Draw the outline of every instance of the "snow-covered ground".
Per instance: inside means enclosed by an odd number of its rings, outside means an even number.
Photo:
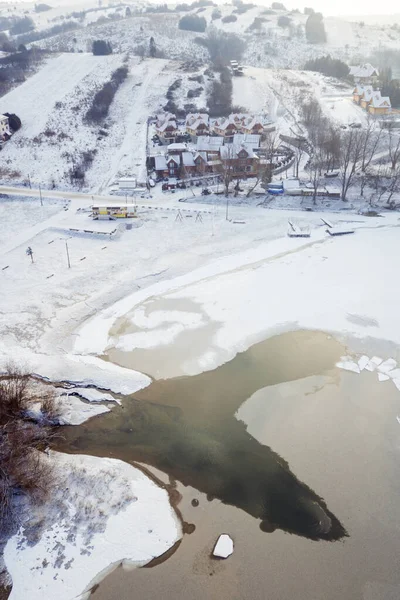
[[[13,583],[10,599],[15,600],[54,598],[65,600],[89,598],[91,588],[109,572],[122,563],[134,566],[141,566],[167,551],[182,535],[181,525],[169,502],[168,494],[137,469],[119,460],[79,455],[72,456],[52,452],[46,460],[54,470],[56,479],[50,497],[43,506],[31,506],[29,518],[21,524],[19,531],[7,542],[4,554],[5,562]]]

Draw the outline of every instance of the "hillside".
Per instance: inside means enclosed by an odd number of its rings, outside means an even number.
[[[31,12],[30,15],[40,31],[55,25],[71,26],[71,31],[35,41],[35,45],[54,51],[87,52],[93,39],[106,39],[111,42],[115,52],[129,52],[137,54],[148,51],[150,37],[154,37],[159,57],[177,60],[207,60],[207,52],[194,40],[206,34],[177,29],[181,17],[188,14],[197,14],[206,20],[207,28],[214,27],[240,36],[246,44],[243,63],[253,66],[284,68],[301,68],[308,59],[328,53],[349,62],[359,62],[378,49],[398,49],[398,26],[395,22],[382,24],[361,21],[351,21],[329,16],[324,20],[327,37],[327,44],[308,44],[305,37],[305,24],[308,16],[296,11],[273,11],[263,6],[238,10],[235,6],[227,4],[217,6],[221,17],[215,18],[215,7],[211,6],[183,12],[174,11],[173,5],[165,12],[147,12],[155,7],[143,2],[142,6],[125,4],[105,7],[91,6],[90,13],[65,6],[42,13]],[[289,24],[285,27],[278,25],[282,17],[289,18]],[[227,17],[234,21],[225,22]]]
[[[129,69],[128,77],[118,90],[113,101],[108,115],[104,122],[94,125],[87,122],[85,116],[95,93],[117,68],[123,65],[124,57],[117,54],[106,57],[95,57],[90,54],[63,54],[48,61],[43,69],[15,90],[0,99],[0,111],[14,111],[22,118],[23,126],[5,146],[1,154],[3,179],[31,180],[32,184],[48,187],[80,187],[98,190],[119,173],[124,174],[133,172],[139,174],[145,163],[147,117],[164,104],[166,90],[177,75],[177,65],[156,59],[138,64],[138,59],[130,59],[127,64]],[[84,181],[71,179],[71,170],[81,166],[86,172]]]

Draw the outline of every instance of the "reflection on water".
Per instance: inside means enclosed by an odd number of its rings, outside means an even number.
[[[67,428],[61,450],[116,457],[129,462],[140,461],[152,465],[168,473],[180,481],[228,504],[236,506],[261,521],[260,527],[264,532],[279,529],[312,539],[337,540],[346,535],[344,527],[319,496],[292,473],[287,462],[266,445],[262,445],[248,433],[243,423],[236,420],[234,414],[241,404],[255,392],[263,387],[323,373],[331,369],[344,350],[338,342],[322,333],[301,331],[276,337],[256,345],[216,370],[192,377],[183,377],[157,382],[123,402],[123,406],[82,426]]]

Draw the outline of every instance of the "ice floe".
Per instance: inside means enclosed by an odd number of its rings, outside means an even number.
[[[374,355],[371,359],[367,355],[362,355],[357,362],[350,356],[342,356],[340,361],[335,364],[338,368],[357,373],[359,373],[365,369],[371,372],[377,372],[379,382],[382,382],[391,379],[398,390],[400,391],[400,368],[396,368],[398,363],[395,359],[391,358],[384,360],[380,357]]]
[[[227,534],[221,534],[218,539],[215,545],[213,552],[213,556],[220,558],[228,558],[233,552],[233,541],[231,537]]]

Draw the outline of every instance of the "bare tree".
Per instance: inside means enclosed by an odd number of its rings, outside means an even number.
[[[43,460],[42,450],[48,446],[54,436],[54,432],[50,425],[57,419],[58,407],[52,392],[44,392],[35,388],[29,375],[14,366],[8,366],[5,375],[0,380],[0,530],[6,529],[12,525],[13,519],[13,499],[15,493],[26,494],[32,498],[38,500],[44,499],[51,485],[51,472],[47,462]],[[32,412],[35,406],[41,407],[39,411]]]
[[[350,188],[353,184],[362,153],[363,141],[363,131],[351,129],[353,130],[343,132],[341,139],[340,168],[341,192],[341,197],[343,201],[347,201],[347,195]]]
[[[232,144],[221,147],[220,152],[220,161],[221,163],[218,170],[220,174],[221,178],[225,191],[225,196],[227,197],[229,193],[229,187],[234,177],[234,165],[236,154],[234,148]]]
[[[281,143],[280,139],[277,133],[269,133],[267,135],[260,152],[260,160],[258,161],[255,176],[255,182],[248,192],[246,197],[249,197],[260,182],[267,183],[271,181],[272,173],[272,163],[274,154],[278,149]]]
[[[396,168],[400,158],[400,135],[394,133],[394,129],[392,125],[388,128],[388,135],[389,141],[388,145],[389,155],[392,171]]]
[[[362,131],[361,155],[360,160],[360,195],[364,197],[364,190],[370,178],[369,168],[375,156],[380,141],[382,130],[377,124],[377,122],[369,115],[368,115],[366,128]]]

